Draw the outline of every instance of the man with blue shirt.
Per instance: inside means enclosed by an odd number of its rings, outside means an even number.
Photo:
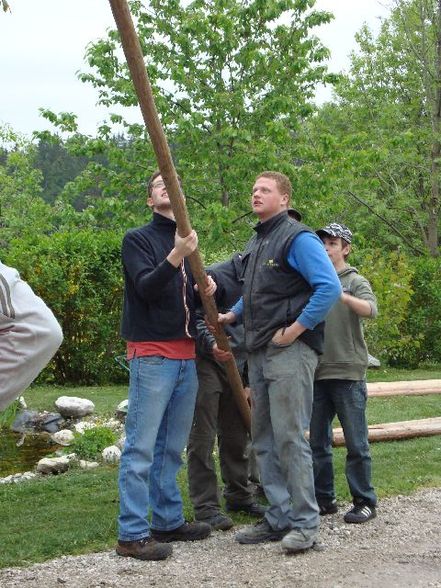
[[[239,543],[252,544],[270,541],[282,541],[282,545],[289,553],[311,548],[317,542],[319,526],[319,510],[315,499],[311,449],[305,435],[309,427],[312,408],[314,371],[323,348],[324,318],[341,294],[341,287],[336,273],[319,239],[310,228],[289,217],[288,212],[292,189],[290,181],[284,174],[270,171],[258,175],[252,193],[252,207],[260,222],[255,226],[256,235],[250,240],[243,254],[244,279],[243,296],[229,312],[219,316],[219,322],[229,324],[242,317],[245,329],[245,342],[249,355],[249,376],[252,393],[252,437],[260,472],[262,485],[270,506],[261,521],[237,534],[236,539]]]

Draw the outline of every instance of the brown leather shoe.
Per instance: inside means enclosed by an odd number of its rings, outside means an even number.
[[[171,545],[159,543],[151,537],[147,537],[136,541],[118,541],[116,548],[116,553],[121,556],[134,558],[144,560],[163,560],[171,556],[173,549]]]

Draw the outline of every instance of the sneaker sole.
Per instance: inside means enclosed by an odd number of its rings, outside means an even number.
[[[123,557],[129,557],[143,561],[160,561],[166,559],[172,555],[172,549],[166,551],[166,552],[153,557],[149,556],[151,554],[146,554],[145,556],[133,554],[128,552],[120,551],[116,547],[115,551],[118,556]]]
[[[345,516],[344,518],[344,522],[348,524],[362,524],[368,522],[373,519],[376,518],[376,514],[375,514],[361,520],[348,520]]]
[[[282,546],[284,550],[288,553],[298,553],[305,552],[310,549],[314,548],[318,540],[314,539],[310,541],[309,541],[304,544],[295,547],[287,545],[282,542]]]
[[[286,554],[288,555],[295,554],[299,554],[304,553],[310,550],[311,549],[315,549],[316,543],[316,541],[309,546],[300,548],[289,548],[285,546],[283,546],[283,550],[284,549]]]

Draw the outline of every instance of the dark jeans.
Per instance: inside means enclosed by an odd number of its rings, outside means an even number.
[[[188,474],[190,497],[197,519],[201,520],[216,515],[220,510],[220,495],[213,454],[214,445],[217,437],[219,452],[221,473],[224,484],[224,497],[229,504],[251,504],[254,498],[248,485],[248,460],[247,456],[248,434],[240,415],[223,369],[210,361],[198,358],[196,363],[199,385],[194,418],[187,449],[188,457]]]
[[[310,430],[310,442],[313,455],[316,500],[331,500],[335,498],[334,477],[332,454],[332,422],[336,414],[343,429],[347,451],[345,474],[354,503],[364,502],[370,505],[376,505],[377,499],[371,481],[371,460],[368,441],[368,430],[365,412],[366,408],[367,390],[365,381],[335,380],[320,380],[315,382],[313,408]]]

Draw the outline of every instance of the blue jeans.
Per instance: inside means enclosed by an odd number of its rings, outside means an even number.
[[[347,451],[345,474],[354,503],[362,502],[375,506],[377,499],[371,483],[371,460],[368,441],[368,430],[365,412],[366,408],[367,390],[365,381],[335,380],[316,380],[314,387],[314,397],[313,410],[310,428],[310,441],[313,454],[316,499],[327,501],[335,498],[333,463],[332,454],[332,426],[333,418],[337,415],[343,429]]]
[[[314,493],[314,483],[311,448],[304,434],[308,429],[311,416],[313,393],[313,378],[318,359],[315,351],[301,341],[297,340],[289,346],[277,346],[270,342],[267,346],[249,354],[249,376],[252,393],[252,441],[260,471],[261,483],[270,505],[265,516],[272,529],[299,528],[317,528],[319,524],[319,513]]]
[[[193,418],[197,387],[197,378],[194,360],[172,360],[157,355],[131,359],[130,364],[129,402],[126,423],[126,441],[121,458],[119,477],[120,509],[119,521],[119,539],[125,541],[135,541],[150,535],[148,516],[150,507],[152,512],[151,527],[160,530],[173,530],[184,523],[181,494],[177,484],[177,474],[182,464],[181,456],[188,438]]]

